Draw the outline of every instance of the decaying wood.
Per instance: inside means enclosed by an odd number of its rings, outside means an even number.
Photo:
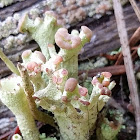
[[[16,124],[16,120],[15,117],[9,109],[4,105],[0,105],[0,140],[5,140],[2,138],[4,138],[9,135],[10,135],[11,131],[13,131],[13,130],[16,126],[17,122]]]
[[[99,68],[93,69],[87,70],[89,71],[84,70],[80,70],[78,74],[80,75],[84,73],[88,74],[89,77],[92,77],[96,75],[101,72],[106,71],[110,72],[111,73],[113,74],[111,75],[120,75],[125,74],[126,70],[125,71],[125,66],[123,65],[117,65],[115,66],[110,66]]]
[[[113,4],[116,20],[117,24],[118,32],[120,39],[121,45],[122,43],[121,49],[122,47],[122,51],[124,58],[124,62],[126,69],[126,71],[128,82],[132,104],[134,106],[135,114],[135,118],[137,130],[136,135],[137,140],[140,140],[140,132],[139,134],[140,130],[140,105],[138,93],[136,81],[134,73],[132,61],[130,51],[128,39],[127,34],[124,18],[121,3],[120,5],[120,0],[113,0]]]
[[[25,1],[20,2],[13,4],[10,6],[3,8],[0,9],[0,20],[4,20],[5,19],[9,16],[11,16],[16,12],[18,12],[27,8],[31,6],[37,2],[40,0],[25,0]],[[43,1],[41,0],[39,1]]]
[[[112,16],[104,17],[99,20],[100,21],[95,21],[87,24],[93,31],[95,36],[95,40],[94,38],[92,43],[86,45],[81,53],[80,52],[79,59],[81,61],[83,61],[91,57],[93,57],[98,55],[101,53],[106,53],[114,50],[120,47],[121,45],[119,41],[119,38],[117,32],[117,26],[115,22],[115,18],[112,14]],[[136,30],[139,26],[139,22],[136,15],[135,14],[131,6],[129,5],[127,5],[127,6],[123,8],[124,16],[124,20],[125,20],[127,24],[126,23],[126,27],[128,34],[129,39]],[[140,3],[138,5],[140,8]],[[81,25],[80,23],[79,26]],[[85,23],[86,25],[86,22]]]

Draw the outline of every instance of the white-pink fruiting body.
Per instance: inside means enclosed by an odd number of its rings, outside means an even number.
[[[58,30],[55,35],[55,41],[58,46],[63,49],[68,49],[66,50],[72,49],[77,47],[81,44],[81,40],[79,36],[74,36],[68,33],[67,29],[63,28],[62,28],[58,29]]]
[[[32,51],[31,50],[27,50],[23,52],[22,55],[22,59],[26,59],[27,58],[31,55]]]
[[[77,79],[73,78],[69,78],[66,82],[65,84],[65,88],[64,86],[65,91],[69,92],[73,92],[76,87],[78,83]]]
[[[82,96],[86,96],[88,93],[88,89],[84,87],[81,87],[80,85],[79,90],[79,94]]]

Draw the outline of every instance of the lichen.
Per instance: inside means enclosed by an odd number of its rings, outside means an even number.
[[[100,118],[99,126],[96,130],[97,139],[100,140],[116,140],[116,136],[121,129],[122,128],[122,124],[121,126],[123,119],[123,113],[116,109],[108,109],[108,115],[109,115],[111,120],[109,120],[109,119],[105,117],[101,119]]]
[[[13,113],[16,117],[17,121],[17,125],[18,124],[23,136],[25,140],[39,140],[39,133],[35,125],[34,119],[29,108],[29,105],[25,95],[24,90],[22,87],[21,77],[12,77],[10,78],[9,78],[1,80],[0,87],[0,97],[2,101]]]
[[[102,67],[106,66],[108,63],[107,59],[104,57],[98,57],[95,59],[89,60],[89,63],[88,61],[84,62],[80,62],[79,65],[79,70],[87,70],[87,71],[91,69]]]
[[[38,120],[44,123],[47,123],[55,127],[54,121],[52,117],[38,110],[36,106],[40,106],[44,109],[53,113],[56,122],[57,122],[60,132],[62,140],[74,140],[78,139],[83,140],[89,140],[93,132],[96,127],[97,116],[111,96],[111,90],[115,87],[115,82],[110,80],[112,75],[108,72],[102,72],[101,74],[94,77],[91,82],[92,86],[92,90],[90,94],[89,91],[86,87],[81,86],[78,82],[78,54],[83,46],[90,41],[93,34],[91,30],[87,26],[82,26],[80,31],[75,30],[70,33],[69,34],[67,29],[60,26],[54,13],[50,11],[46,11],[43,18],[35,17],[34,19],[27,14],[24,16],[19,24],[19,30],[23,33],[28,32],[33,39],[37,42],[40,47],[41,51],[37,51],[33,52],[31,50],[27,50],[22,53],[22,63],[18,63],[17,68],[8,59],[5,55],[1,52],[0,56],[6,64],[16,75],[10,79],[1,80],[0,91],[0,97],[3,103],[7,105],[11,109],[15,115],[20,129],[24,139],[27,140],[39,140],[39,133],[35,124],[34,120]],[[55,48],[54,44],[55,42],[60,49],[58,53]]]
[[[5,6],[12,5],[10,4],[20,1],[18,2],[23,1],[25,0],[23,0],[0,0],[0,8],[7,7]]]

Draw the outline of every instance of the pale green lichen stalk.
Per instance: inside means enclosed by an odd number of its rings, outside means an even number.
[[[115,140],[116,139],[116,135],[117,135],[121,128],[121,124],[116,124],[118,125],[112,124],[114,123],[107,120],[109,119],[105,118],[102,123],[100,127],[101,128],[96,130],[98,140]]]
[[[20,129],[25,140],[39,140],[39,133],[35,125],[35,122],[33,117],[29,108],[29,105],[26,96],[22,87],[21,77],[15,77],[14,75],[14,77],[3,79],[1,80],[0,87],[0,98],[5,105],[13,112],[16,117],[17,121],[17,123]]]
[[[98,126],[96,130],[97,139],[100,140],[117,140],[117,137],[116,137],[118,133],[121,129],[122,125],[121,126],[123,119],[123,113],[116,109],[113,110],[109,109],[108,110],[109,119],[104,116],[105,112],[103,111],[100,116],[100,121],[98,122]]]
[[[44,54],[47,59],[51,58],[50,57],[49,53],[48,52],[48,45],[50,44],[54,44],[54,36],[57,30],[60,26],[57,22],[57,20],[53,13],[51,12],[46,12],[45,15],[44,19],[38,17],[34,20],[30,19],[27,14],[26,14],[22,20],[22,21],[19,27],[19,30],[22,32],[28,31],[29,33],[32,37],[39,45],[43,54]]]
[[[0,48],[0,57],[5,63],[10,70],[14,73],[18,75],[19,75],[19,71],[18,70],[14,65],[2,51]]]
[[[0,93],[0,97],[3,102],[11,109],[16,116],[19,127],[24,138],[24,140],[39,140],[39,133],[35,125],[34,119],[47,123],[55,127],[54,120],[49,116],[37,110],[37,106],[40,106],[44,109],[48,110],[54,114],[54,118],[58,125],[61,135],[61,139],[66,140],[88,140],[93,133],[96,126],[97,116],[111,96],[111,89],[115,86],[115,82],[110,82],[111,73],[107,72],[103,72],[97,76],[93,77],[92,84],[93,88],[91,94],[87,88],[83,87],[78,84],[78,54],[81,49],[85,44],[89,42],[92,36],[92,31],[88,27],[84,26],[81,27],[81,31],[80,32],[73,30],[70,35],[66,29],[59,26],[56,18],[52,12],[45,12],[45,19],[38,18],[34,19],[30,19],[27,13],[22,20],[19,26],[20,31],[24,32],[28,32],[34,40],[38,43],[40,47],[42,52],[37,51],[33,52],[29,50],[23,52],[22,57],[23,63],[18,64],[18,71],[20,72],[20,76],[16,76],[10,79],[5,79],[1,81]],[[55,48],[54,43],[56,43],[61,50],[57,53]],[[14,68],[8,67],[12,70]],[[7,65],[10,63],[6,63]]]

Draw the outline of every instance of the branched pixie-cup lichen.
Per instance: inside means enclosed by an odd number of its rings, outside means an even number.
[[[34,119],[29,108],[28,103],[26,96],[24,92],[24,90],[21,84],[21,78],[19,77],[14,77],[8,78],[1,80],[0,91],[0,97],[2,101],[14,114],[16,116],[17,122],[19,126],[23,136],[25,140],[38,140],[39,136],[39,133],[35,125]]]
[[[114,109],[115,110],[109,109],[108,112],[107,116],[108,115],[109,115],[107,119],[105,116],[103,115],[105,115],[104,110],[100,115],[100,121],[97,123],[99,123],[97,128],[96,130],[97,140],[116,140],[116,136],[120,130],[122,126],[123,116],[122,112],[118,111],[120,110]],[[108,133],[109,132],[111,133]]]
[[[19,75],[8,79],[1,80],[0,93],[0,97],[3,102],[11,109],[16,116],[18,124],[24,139],[27,140],[39,140],[39,133],[35,125],[34,120],[38,120],[42,122],[50,124],[53,126],[55,126],[53,119],[48,115],[38,110],[36,106],[40,106],[44,109],[48,110],[54,114],[54,118],[57,123],[60,130],[61,139],[66,140],[74,140],[78,139],[83,140],[88,140],[92,134],[96,126],[97,116],[104,106],[110,97],[112,88],[116,85],[114,81],[110,82],[111,73],[107,72],[103,72],[99,75],[95,76],[92,81],[93,89],[91,93],[89,93],[87,88],[83,87],[78,84],[78,54],[84,44],[89,42],[92,36],[92,32],[87,26],[82,26],[80,33],[76,30],[73,30],[70,35],[66,28],[60,28],[60,25],[57,24],[57,20],[52,12],[46,12],[44,19],[37,18],[35,19],[30,19],[26,13],[19,26],[20,31],[24,32],[28,32],[34,40],[38,43],[40,47],[42,52],[37,51],[33,52],[31,50],[27,50],[23,52],[22,57],[23,62],[17,65],[18,68],[14,67],[12,63],[5,57],[1,51],[0,56],[3,60],[14,73]],[[57,53],[55,49],[54,42],[60,47],[60,51]]]

